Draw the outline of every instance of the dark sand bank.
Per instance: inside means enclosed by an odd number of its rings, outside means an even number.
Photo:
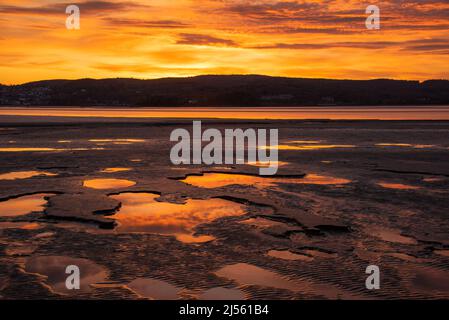
[[[3,116],[0,120],[0,175],[13,172],[38,171],[56,175],[37,175],[26,179],[0,180],[0,205],[32,195],[44,195],[32,213],[12,216],[0,213],[0,298],[7,298],[174,298],[197,299],[213,295],[251,299],[376,298],[449,298],[449,232],[447,227],[449,200],[449,121],[327,121],[209,120],[204,122],[204,128],[279,128],[280,145],[301,147],[314,145],[318,148],[281,149],[279,160],[285,163],[278,172],[283,178],[268,185],[254,183],[228,184],[215,188],[200,187],[183,182],[183,178],[208,172],[227,174],[248,174],[248,179],[258,172],[258,167],[249,165],[189,166],[173,166],[170,162],[170,132],[177,128],[192,129],[190,120],[132,119],[99,119],[47,118]],[[192,237],[183,241],[167,231],[156,233],[121,233],[113,216],[124,206],[116,195],[121,193],[152,194],[155,201],[170,204],[170,208],[207,203],[208,199],[221,199],[216,203],[245,211],[199,224],[188,224]],[[58,266],[64,267],[68,262],[77,261],[92,273],[86,290],[60,293],[58,276]],[[372,263],[381,267],[381,291],[365,290],[366,267]],[[109,189],[88,188],[82,183],[95,179],[114,179],[134,181],[134,185]],[[297,183],[303,175],[346,179],[349,183]],[[45,256],[51,257],[52,275],[39,268],[39,264],[49,263]],[[109,168],[127,168],[115,172]]]

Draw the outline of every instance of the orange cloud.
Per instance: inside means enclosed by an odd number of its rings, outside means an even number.
[[[0,6],[0,27],[2,31],[0,38],[0,83],[12,84],[51,78],[122,77],[154,78],[169,76],[188,76],[208,74],[263,74],[279,76],[368,79],[380,77],[423,80],[433,78],[449,78],[449,40],[448,29],[449,3],[445,0],[420,1],[384,0],[379,3],[381,11],[381,30],[375,31],[365,29],[365,6],[358,0],[260,0],[256,1],[224,0],[136,0],[73,1],[81,8],[81,30],[66,30],[65,25],[67,0],[3,0]]]

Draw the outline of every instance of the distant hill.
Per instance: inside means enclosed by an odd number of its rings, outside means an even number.
[[[211,75],[186,78],[167,78],[151,80],[124,79],[120,78],[96,80],[92,79],[68,80],[53,80],[33,82],[21,85],[7,86],[0,85],[0,105],[25,106],[200,106],[268,106],[369,105],[426,105],[449,104],[449,80],[431,80],[423,82],[381,79],[375,80],[335,80],[274,77],[251,75],[241,75],[217,76]]]

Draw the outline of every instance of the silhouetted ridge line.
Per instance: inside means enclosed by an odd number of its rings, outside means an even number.
[[[445,80],[412,81],[383,79],[369,80],[342,80],[272,77],[256,75],[207,75],[184,78],[166,78],[147,80],[121,78],[107,79],[51,80],[32,82],[20,85],[8,86],[0,85],[0,105],[25,106],[192,106],[301,106],[340,105],[344,106],[369,105],[387,106],[392,105],[440,105],[449,104],[449,81]]]

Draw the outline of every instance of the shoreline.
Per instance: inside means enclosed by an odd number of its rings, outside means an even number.
[[[139,108],[109,107],[0,107],[0,122],[4,119],[8,122],[22,119],[26,121],[49,121],[66,122],[70,119],[76,119],[75,122],[86,121],[91,122],[95,119],[100,122],[109,121],[130,122],[156,120],[173,120],[200,119],[210,121],[224,121],[228,120],[239,121],[449,121],[449,106],[429,106],[425,107],[415,106],[398,106],[382,107],[360,106],[358,107],[251,107],[247,108],[221,107],[165,107],[155,108],[151,107]]]

